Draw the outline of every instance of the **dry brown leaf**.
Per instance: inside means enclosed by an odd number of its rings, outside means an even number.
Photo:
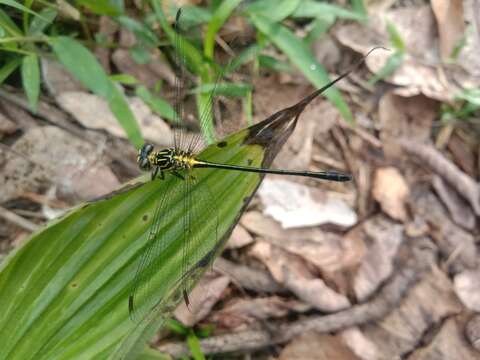
[[[234,229],[226,245],[226,248],[232,249],[239,248],[246,246],[250,244],[254,241],[253,237],[248,233],[243,226],[239,225],[237,225]]]
[[[189,295],[189,303],[188,308],[184,301],[178,306],[174,312],[176,319],[186,326],[191,327],[208,315],[213,307],[219,300],[230,282],[230,278],[227,276],[222,276],[214,277],[204,276],[194,288]]]
[[[454,285],[455,291],[457,295],[464,305],[469,309],[476,312],[480,312],[480,270],[478,269],[476,270],[467,270],[462,272],[455,275],[454,281]]]
[[[304,185],[281,179],[274,179],[266,178],[259,189],[258,194],[264,205],[264,214],[268,215],[280,222],[283,228],[290,228],[311,226],[330,223],[340,226],[347,227],[354,225],[357,221],[357,217],[354,211],[341,199],[333,196],[333,194],[326,194],[315,188],[308,187]]]
[[[466,326],[465,333],[466,336],[470,343],[476,350],[480,352],[480,314],[475,314],[468,322]]]
[[[341,336],[343,341],[360,359],[365,360],[373,360],[380,359],[380,355],[377,348],[362,332],[358,327],[351,327],[341,332]]]
[[[354,282],[353,287],[358,300],[363,301],[373,293],[382,283],[386,279],[393,273],[393,262],[399,247],[403,240],[403,227],[393,222],[382,216],[376,216],[363,223],[362,227],[370,241],[367,247],[366,254],[362,261],[359,269],[354,278]]]
[[[388,316],[376,323],[362,327],[365,336],[374,343],[381,355],[381,359],[391,359],[400,358],[416,348],[423,337],[426,331],[441,323],[446,318],[462,311],[462,307],[453,292],[451,282],[437,267],[428,274],[414,287],[409,291],[398,307],[393,310]]]
[[[392,167],[387,167],[383,168],[378,168],[375,173],[373,188],[373,196],[380,204],[383,211],[388,215],[394,219],[402,221],[406,221],[407,217],[405,203],[409,193],[409,188],[404,178],[396,168]]]
[[[425,347],[421,347],[410,355],[408,359],[411,360],[429,360],[433,359],[438,360],[448,360],[455,359],[470,360],[479,359],[480,354],[471,348],[470,344],[466,341],[461,324],[459,324],[455,318],[449,318],[443,323],[439,332],[435,334],[434,338]]]
[[[463,11],[463,0],[432,0],[431,5],[433,12],[436,17],[440,41],[440,48],[443,61],[446,60],[451,56],[453,51],[463,37],[465,29]]]
[[[291,229],[283,230],[278,222],[255,211],[251,211],[243,216],[241,222],[249,231],[261,236],[267,241],[284,249],[291,253],[297,254],[324,272],[333,273],[355,265],[362,257],[364,248],[355,238],[349,239],[344,239],[340,236],[336,234],[323,231],[317,228]]]
[[[106,144],[99,143],[96,148],[89,143],[82,141],[57,127],[49,126],[30,128],[12,147],[12,151],[6,152],[4,164],[0,176],[2,184],[1,202],[17,197],[22,193],[39,191],[45,184],[57,186],[59,192],[66,197],[73,197],[83,199],[90,199],[104,194],[111,191],[119,186],[119,182],[109,168],[100,161]],[[101,177],[102,181],[97,180]]]
[[[383,149],[386,157],[396,159],[404,155],[404,152],[398,144],[394,141],[402,137],[408,138],[422,143],[427,141],[430,137],[431,128],[438,110],[438,103],[422,95],[409,98],[404,98],[389,92],[381,98],[379,105],[380,135],[383,145]]]
[[[296,295],[301,300],[311,305],[319,310],[327,312],[334,312],[348,307],[350,304],[347,298],[328,287],[323,280],[314,277],[307,267],[304,261],[298,256],[291,254],[276,246],[270,244],[264,241],[258,241],[252,248],[251,253],[265,264],[269,269],[275,280],[283,284]]]
[[[10,135],[14,133],[18,128],[17,124],[10,120],[7,116],[0,112],[0,139],[4,137],[4,135]]]
[[[320,334],[310,331],[292,340],[282,351],[277,360],[290,360],[294,359],[303,360],[356,360],[360,359],[342,342],[341,337],[323,334]]]
[[[88,128],[105,130],[115,136],[126,138],[126,134],[113,114],[105,100],[95,95],[82,92],[66,92],[59,94],[56,99],[60,106],[74,116],[82,125]],[[160,118],[152,113],[151,109],[139,98],[128,98],[128,103],[144,134],[148,134],[148,139],[153,141],[158,144],[165,145],[169,144],[173,138],[172,131],[168,125]]]
[[[289,300],[281,298],[277,296],[271,296],[273,297],[246,299],[235,299],[227,304],[220,310],[210,316],[209,320],[223,327],[232,329],[237,328],[242,325],[249,324],[271,318],[278,318],[286,316],[291,312],[303,312],[308,310],[312,307],[304,303],[294,300]]]

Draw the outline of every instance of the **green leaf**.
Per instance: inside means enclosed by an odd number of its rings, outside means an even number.
[[[294,13],[295,11],[304,0],[260,0],[253,2],[245,9],[248,13],[262,16],[267,17],[273,22],[280,22],[286,18]]]
[[[323,67],[317,61],[306,45],[289,30],[281,24],[273,23],[268,19],[262,16],[251,14],[250,18],[255,27],[267,36],[276,46],[286,54],[291,62],[297,66],[300,70],[315,86],[319,88],[330,81],[327,73]],[[353,117],[348,106],[344,101],[339,91],[334,88],[330,88],[325,92],[325,96],[337,107],[346,121],[353,122]]]
[[[21,30],[9,16],[0,7],[0,25],[10,37],[21,37],[23,34]]]
[[[115,82],[116,82],[127,85],[134,85],[139,83],[139,81],[133,76],[129,74],[125,74],[121,73],[122,74],[117,74],[111,75],[110,74],[109,79]]]
[[[239,82],[233,83],[221,82],[223,83],[217,83],[211,84],[213,83],[202,84],[191,91],[191,93],[205,93],[209,94],[214,91],[216,95],[223,95],[233,97],[245,97],[252,88],[252,86],[248,84]]]
[[[116,16],[122,14],[122,9],[119,8],[109,0],[77,0],[77,3],[84,6],[96,14],[101,15]]]
[[[137,147],[141,147],[143,143],[143,139],[137,122],[127,103],[125,98],[118,88],[109,78],[93,54],[81,44],[72,38],[60,36],[61,37],[50,38],[50,44],[59,60],[73,76],[91,91],[107,100],[110,108],[125,131],[131,142]]]
[[[300,4],[292,14],[293,17],[310,18],[323,18],[328,20],[333,19],[339,18],[350,19],[360,21],[366,20],[362,14],[334,5],[328,3],[311,0],[303,0]]]
[[[189,335],[187,337],[187,343],[194,360],[205,360],[205,357],[201,349],[200,342],[197,336],[191,331]]]
[[[168,173],[164,180],[150,181],[149,173],[134,180],[122,189],[97,200],[78,206],[62,217],[52,222],[34,234],[0,264],[0,338],[2,342],[0,358],[13,360],[80,359],[133,359],[144,350],[145,343],[176,304],[182,300],[183,280],[191,287],[219,253],[261,181],[262,176],[258,174],[205,168],[192,170],[197,180],[191,191],[214,195],[208,198],[218,216],[218,223],[208,210],[212,206],[205,202],[196,202],[199,218],[192,225],[192,236],[188,248],[184,247],[184,232],[183,225],[185,197],[183,180]],[[269,167],[278,151],[294,129],[298,115],[289,109],[282,112],[274,119],[270,119],[228,136],[220,143],[212,144],[198,155],[200,159],[221,163]],[[139,258],[148,248],[148,235],[158,202],[167,193],[177,195],[165,198],[162,215],[167,216],[161,234],[165,249],[153,261],[156,271],[151,273],[149,295],[160,300],[157,312],[149,313],[141,322],[131,322],[128,312],[128,299]],[[189,263],[197,265],[184,277],[182,264],[183,254]],[[217,233],[208,230],[216,225]]]
[[[395,52],[394,54],[389,57],[385,65],[369,80],[369,84],[373,85],[380,80],[381,80],[387,77],[393,73],[396,69],[400,67],[402,63],[404,58],[404,54],[401,52]]]
[[[205,56],[209,59],[213,59],[215,42],[215,38],[218,31],[225,22],[229,17],[233,11],[238,5],[242,0],[224,0],[220,5],[215,11],[211,19],[208,24],[207,29],[204,40],[204,52]]]
[[[389,34],[391,44],[397,51],[398,52],[405,53],[406,49],[406,46],[404,41],[403,40],[401,35],[395,25],[389,21],[387,21],[387,30]]]
[[[145,86],[138,86],[135,91],[136,95],[142,99],[152,110],[163,118],[167,119],[172,122],[178,123],[179,117],[175,112],[173,108],[168,102],[161,98],[153,95],[150,92]]]
[[[42,18],[42,16],[34,11],[31,10],[27,7],[14,0],[0,0],[0,4],[3,4],[17,9],[23,12],[26,12],[32,15]]]
[[[151,55],[150,51],[141,44],[137,44],[131,48],[130,47],[129,52],[135,62],[142,65],[149,63],[151,59]]]
[[[22,63],[21,71],[22,77],[22,83],[29,102],[30,109],[34,112],[36,112],[38,100],[40,89],[40,76],[38,56],[36,54],[32,54],[24,57]]]
[[[42,18],[38,17],[33,18],[27,33],[30,36],[36,36],[42,34],[46,27],[50,25],[57,16],[57,12],[54,9],[46,8],[39,13],[42,15]]]
[[[266,68],[274,70],[280,72],[292,73],[293,71],[292,67],[289,64],[279,60],[271,56],[265,55],[260,55],[258,58],[260,66]]]
[[[241,66],[250,61],[251,61],[257,57],[260,52],[261,48],[260,46],[255,43],[251,45],[244,50],[230,62],[225,72],[228,74],[232,73],[238,69]]]
[[[144,24],[137,21],[127,16],[120,16],[116,18],[119,23],[127,29],[134,33],[137,39],[147,46],[152,47],[158,46],[159,41],[155,33]]]
[[[1,68],[0,69],[0,85],[1,85],[9,75],[15,71],[18,66],[22,63],[22,58],[20,57],[15,56],[15,57],[11,59]]]

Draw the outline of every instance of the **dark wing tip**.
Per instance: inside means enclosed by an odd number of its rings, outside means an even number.
[[[129,295],[128,302],[128,309],[130,318],[133,322],[134,318],[134,297],[133,295]]]

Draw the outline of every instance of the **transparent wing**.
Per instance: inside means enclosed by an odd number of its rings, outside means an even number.
[[[174,108],[178,118],[178,124],[181,124],[185,117],[183,103],[186,91],[186,64],[184,48],[181,33],[181,7],[177,12],[175,22],[173,27],[175,32],[174,44],[174,59],[176,68],[175,87],[175,101]],[[182,133],[184,132],[176,130],[174,133],[174,145],[175,149],[181,149],[182,143],[184,141]]]
[[[170,178],[169,186],[165,188],[164,196],[160,199],[150,226],[147,248],[140,257],[129,298],[129,310],[131,318],[135,321],[142,319],[153,312],[160,312],[168,305],[178,302],[178,297],[183,296],[188,305],[188,292],[198,278],[213,260],[218,249],[218,213],[214,196],[208,187],[202,174],[202,169],[195,169],[189,172],[182,173],[184,180],[180,179],[173,174],[167,174]],[[167,284],[163,282],[165,272],[175,275],[167,277],[172,280]],[[175,204],[173,211],[171,205]]]
[[[166,256],[166,249],[172,244],[167,241],[184,230],[183,226],[180,227],[177,218],[182,217],[185,212],[184,206],[178,207],[172,205],[183,199],[186,188],[185,181],[174,177],[170,174],[165,174],[170,178],[167,180],[156,180],[159,181],[165,181],[165,185],[163,193],[157,201],[149,227],[147,238],[146,248],[142,253],[138,261],[129,296],[128,304],[130,317],[135,321],[143,317],[145,311],[155,305],[157,301],[153,296],[154,281],[155,275],[159,275],[164,269],[160,261]]]

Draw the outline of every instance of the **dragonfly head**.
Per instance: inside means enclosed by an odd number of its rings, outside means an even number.
[[[140,169],[146,171],[150,170],[152,166],[152,165],[149,158],[150,153],[154,150],[154,146],[148,143],[143,145],[141,149],[139,150],[137,158],[137,163]]]

